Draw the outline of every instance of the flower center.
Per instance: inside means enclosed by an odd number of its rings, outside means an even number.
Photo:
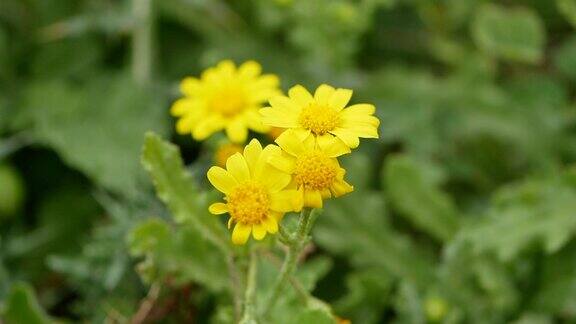
[[[234,220],[239,223],[250,225],[258,224],[266,218],[269,210],[270,203],[270,199],[267,192],[264,187],[254,182],[247,182],[239,186],[231,193],[227,197],[227,204],[229,213]]]
[[[246,100],[244,95],[240,90],[227,88],[218,92],[214,95],[210,101],[210,106],[214,111],[218,112],[224,116],[229,117],[237,114],[245,109],[246,105]]]
[[[318,151],[314,151],[302,155],[297,158],[295,166],[294,179],[299,187],[302,186],[306,189],[317,190],[322,190],[330,188],[330,187],[336,179],[338,168],[336,163],[329,157]]]
[[[299,122],[304,128],[309,129],[317,135],[322,135],[334,129],[337,125],[339,120],[337,112],[333,109],[329,107],[320,106],[316,104],[312,103],[301,111],[299,118]]]

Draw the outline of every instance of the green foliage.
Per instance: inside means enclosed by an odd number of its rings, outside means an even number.
[[[544,28],[542,22],[534,12],[526,9],[508,9],[495,5],[484,5],[479,10],[476,15],[472,28],[473,37],[478,46],[488,54],[508,60],[530,63],[538,63],[542,58],[544,45],[546,40]]]
[[[45,313],[38,303],[33,289],[28,284],[22,283],[18,283],[13,285],[5,302],[4,309],[2,312],[2,316],[6,321],[7,324],[17,324],[21,323],[40,324],[47,324],[52,322]]]
[[[70,322],[115,323],[139,322],[178,323],[238,323],[247,282],[248,254],[257,253],[256,316],[260,323],[337,323],[336,317],[359,323],[576,323],[576,175],[576,115],[575,104],[576,58],[576,1],[398,0],[159,0],[94,1],[90,0],[0,0],[0,320],[8,323],[51,323],[56,317]],[[322,83],[354,89],[351,103],[375,103],[380,121],[379,139],[365,139],[352,154],[339,158],[355,191],[341,198],[328,200],[317,220],[293,278],[268,318],[261,317],[286,251],[276,235],[244,247],[232,247],[224,218],[208,214],[207,207],[218,198],[209,188],[205,177],[217,141],[200,143],[175,133],[168,109],[178,94],[178,82],[185,76],[195,76],[222,59],[260,61],[264,72],[278,74],[284,91],[298,83],[312,89]],[[288,232],[296,228],[296,216],[288,213],[281,222]],[[152,3],[150,20],[139,18],[147,3]],[[264,134],[256,136],[264,143],[271,142]]]
[[[419,164],[408,156],[395,156],[389,158],[385,167],[385,181],[388,195],[393,205],[415,225],[439,240],[449,241],[458,228],[457,211],[449,196],[437,189],[438,176],[437,171],[431,165]]]

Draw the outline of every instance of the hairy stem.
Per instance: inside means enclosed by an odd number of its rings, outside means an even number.
[[[272,290],[272,294],[268,300],[264,309],[264,315],[267,316],[271,312],[290,279],[297,265],[298,258],[308,239],[308,234],[311,228],[311,223],[310,225],[312,210],[304,208],[301,213],[297,229],[294,238],[288,242],[288,249],[278,278]]]
[[[257,323],[256,302],[257,266],[257,258],[256,253],[253,248],[250,254],[250,259],[247,277],[245,295],[245,300],[244,311],[240,324],[252,324]]]

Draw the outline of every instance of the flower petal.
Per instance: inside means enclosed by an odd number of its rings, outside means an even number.
[[[281,134],[275,141],[283,150],[291,155],[298,156],[304,151],[302,142],[298,138],[291,130],[287,130]]]
[[[350,106],[345,109],[340,113],[344,114],[354,114],[373,115],[375,112],[375,106],[371,104],[357,104]]]
[[[244,156],[246,161],[253,176],[254,176],[257,163],[262,152],[262,147],[260,143],[257,139],[252,139],[248,145],[244,148]]]
[[[267,231],[263,224],[257,224],[253,225],[253,233],[252,231],[253,237],[257,240],[262,240],[266,235]]]
[[[316,91],[315,90],[314,98],[319,105],[323,106],[327,106],[329,105],[329,101],[335,90],[334,88],[328,85],[324,84],[323,84],[318,87]]]
[[[218,203],[214,203],[209,206],[209,212],[215,215],[218,215],[223,214],[228,212],[228,208],[226,204],[225,203],[217,202]]]
[[[276,233],[278,230],[278,225],[277,220],[274,216],[270,215],[264,219],[262,223],[262,224],[267,231],[272,234]]]
[[[322,197],[320,191],[314,190],[305,190],[304,193],[304,205],[305,207],[318,208],[322,208],[323,204],[322,201]]]
[[[274,153],[269,156],[268,161],[271,165],[280,170],[286,173],[290,174],[294,171],[295,163],[295,158],[284,152],[278,149],[280,151]]]
[[[227,124],[226,128],[226,133],[228,137],[232,142],[237,143],[241,143],[245,142],[248,134],[247,128],[242,118],[238,117]]]
[[[231,193],[238,185],[238,183],[233,176],[229,174],[226,170],[220,167],[214,166],[208,170],[207,175],[208,178],[211,183],[216,189],[225,194]]]
[[[244,157],[240,153],[236,153],[230,156],[226,162],[226,169],[239,183],[244,182],[250,180],[250,173],[248,165]]]
[[[358,147],[359,143],[359,138],[351,131],[347,129],[341,128],[337,128],[334,130],[330,132],[335,135],[344,142],[347,146],[351,148],[355,148]]]
[[[237,223],[233,230],[232,236],[232,240],[233,244],[240,245],[242,245],[246,243],[252,230],[251,226],[240,223]]]
[[[298,126],[297,118],[297,114],[291,114],[280,110],[280,109],[270,107],[266,107],[259,110],[262,117],[262,122],[266,125],[275,127],[286,128],[294,128]]]
[[[314,98],[313,97],[304,87],[300,85],[297,85],[291,88],[290,88],[288,93],[290,98],[300,105],[301,106],[305,106],[312,102]]]
[[[342,110],[347,105],[351,98],[353,91],[349,89],[342,89],[340,88],[335,91],[330,98],[328,103],[330,107],[338,111]]]
[[[354,190],[353,186],[352,186],[345,181],[343,179],[342,181],[338,181],[334,182],[330,190],[331,190],[335,197],[339,197],[343,195],[351,192]]]
[[[200,121],[193,129],[192,134],[193,138],[200,141],[205,139],[215,132],[220,130],[224,128],[225,123],[221,116],[217,115],[211,115],[206,118]]]
[[[262,69],[260,64],[252,60],[251,60],[242,64],[238,69],[238,74],[240,78],[247,79],[251,79],[256,77],[261,74]]]
[[[270,208],[271,210],[279,212],[286,212],[297,211],[299,208],[299,197],[300,193],[296,190],[284,190],[279,192],[273,193],[270,196],[271,203]]]

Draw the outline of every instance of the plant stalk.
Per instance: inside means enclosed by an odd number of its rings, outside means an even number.
[[[256,253],[254,249],[250,253],[250,258],[248,270],[246,287],[245,294],[245,300],[244,311],[240,324],[253,324],[257,323],[256,300],[257,273],[257,257]]]
[[[298,259],[302,251],[308,240],[308,234],[311,229],[312,209],[304,208],[301,213],[297,229],[293,240],[288,241],[288,249],[278,278],[272,290],[272,294],[268,300],[264,309],[264,317],[267,317],[276,304],[281,294],[290,280],[296,268]]]
[[[132,72],[134,80],[139,84],[143,86],[147,85],[151,82],[154,62],[154,23],[153,0],[132,0],[132,12],[133,16],[132,37]]]

